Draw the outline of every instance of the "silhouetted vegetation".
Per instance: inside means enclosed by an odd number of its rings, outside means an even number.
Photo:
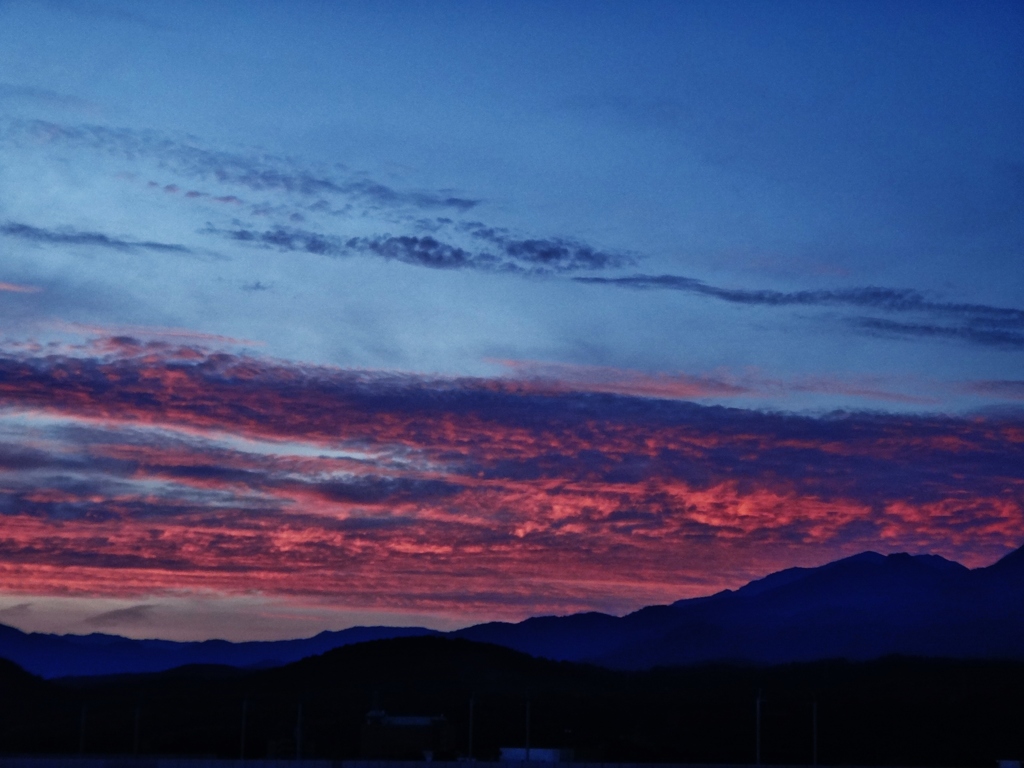
[[[376,708],[391,714],[444,716],[443,759],[467,754],[470,698],[474,698],[474,757],[496,760],[499,747],[524,744],[526,702],[530,701],[532,746],[573,748],[579,760],[674,762],[754,762],[755,752],[755,700],[762,691],[762,760],[766,763],[810,764],[812,760],[812,704],[817,701],[819,764],[992,766],[997,758],[1024,756],[1024,663],[898,658],[858,663],[832,661],[761,668],[717,665],[629,673],[533,658],[501,647],[444,638],[424,637],[370,642],[341,648],[279,669],[247,671],[224,667],[186,667],[159,674],[41,681],[9,663],[0,663],[0,752],[9,753],[163,754],[237,757],[241,750],[244,706],[246,756],[357,758],[368,712]]]

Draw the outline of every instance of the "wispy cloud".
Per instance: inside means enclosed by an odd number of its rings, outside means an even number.
[[[500,243],[501,248],[494,251],[472,249],[441,240],[433,236],[391,235],[344,237],[293,228],[279,227],[262,231],[245,228],[226,230],[208,227],[201,232],[221,236],[239,242],[271,247],[283,252],[297,252],[336,257],[364,254],[435,269],[467,269],[548,274],[600,268],[619,263],[626,258],[595,250],[579,243],[560,239],[508,240]]]
[[[490,227],[478,222],[469,222],[457,227],[473,237],[497,247],[500,252],[510,259],[562,271],[591,270],[618,268],[635,263],[636,257],[632,255],[601,250],[572,239],[555,237],[543,238],[516,238],[507,229]]]
[[[333,198],[358,202],[373,207],[466,211],[478,205],[480,201],[443,191],[398,190],[379,182],[334,166],[328,170],[306,167],[292,159],[265,154],[233,152],[203,147],[194,137],[179,139],[158,132],[90,125],[67,125],[36,120],[10,122],[5,133],[9,140],[29,139],[35,142],[58,143],[105,153],[113,153],[128,157],[147,157],[186,177],[242,187],[254,191],[274,191],[310,198]]]
[[[91,339],[89,348],[95,350],[117,352],[121,354],[137,354],[153,345],[161,349],[172,348],[172,344],[181,344],[218,345],[222,348],[235,347],[262,347],[262,342],[225,336],[185,328],[169,327],[120,325],[116,326],[102,326],[62,322],[55,322],[50,324],[53,330],[79,335],[88,335]],[[183,349],[192,347],[177,347]]]
[[[849,320],[854,327],[866,333],[883,337],[906,338],[936,338],[957,340],[980,345],[1017,349],[1024,349],[1024,332],[994,327],[987,327],[995,324],[973,322],[957,326],[928,323],[908,323],[879,318],[861,317]]]
[[[991,380],[971,382],[963,387],[968,392],[1007,399],[1024,401],[1024,380]]]
[[[48,89],[31,86],[0,82],[0,101],[25,101],[37,104],[80,110],[86,109],[91,110],[95,109],[95,104],[80,98]]]
[[[174,138],[159,133],[93,126],[70,126],[40,121],[8,123],[3,137],[10,142],[44,146],[55,144],[95,153],[158,161],[162,173],[172,178],[147,182],[146,186],[208,207],[211,201],[234,205],[242,219],[227,227],[208,223],[199,232],[286,251],[333,256],[364,254],[436,269],[469,269],[539,273],[565,273],[623,267],[636,262],[636,255],[605,250],[566,236],[525,236],[477,221],[460,222],[444,217],[422,219],[424,212],[466,213],[481,202],[442,190],[400,190],[337,166],[314,169],[292,159],[260,154],[208,149],[197,140]],[[45,243],[91,245],[119,249],[188,250],[183,246],[71,229],[47,229],[17,222],[7,222],[0,234]],[[398,230],[356,235],[331,224],[339,214],[347,223],[356,215],[389,221]],[[275,194],[264,200],[242,199],[233,190]],[[309,217],[322,220],[315,229],[298,228]],[[137,181],[137,175],[120,173],[118,178]],[[265,227],[267,216],[282,223]],[[421,229],[429,221],[433,231],[426,235]],[[209,187],[192,187],[192,182],[207,183]]]
[[[669,289],[709,296],[733,303],[770,306],[848,306],[894,312],[920,312],[972,318],[987,318],[993,323],[1024,328],[1024,310],[967,303],[931,301],[918,291],[910,289],[896,289],[871,286],[845,289],[791,291],[732,289],[714,286],[693,278],[669,275],[648,276],[636,275],[629,277],[576,277],[577,282],[605,284],[641,289]]]
[[[552,388],[614,393],[635,396],[680,399],[709,399],[778,396],[806,393],[845,395],[872,400],[922,405],[938,403],[934,398],[901,392],[873,378],[845,379],[837,377],[800,377],[787,380],[769,378],[749,370],[740,374],[696,375],[680,373],[650,373],[613,367],[515,360],[496,360],[495,362],[511,370],[515,377],[540,383]]]
[[[51,245],[68,245],[98,247],[122,251],[146,250],[151,251],[188,254],[193,252],[188,248],[179,244],[170,244],[152,241],[143,241],[124,239],[97,232],[84,232],[69,228],[51,229],[36,227],[22,223],[8,221],[0,226],[0,234],[33,242]]]
[[[29,617],[32,612],[32,603],[24,602],[6,608],[0,609],[0,618],[4,621],[18,621]]]
[[[582,276],[573,278],[577,282],[630,288],[640,290],[667,289],[705,296],[736,304],[751,306],[784,307],[845,307],[891,313],[914,313],[947,321],[945,325],[923,322],[903,322],[873,317],[857,317],[846,320],[850,326],[868,334],[895,337],[947,338],[983,345],[1014,348],[1024,347],[1024,310],[971,303],[935,301],[916,290],[870,286],[857,288],[790,291],[722,288],[694,278],[674,275],[635,275],[627,277]]]
[[[23,293],[36,293],[42,290],[40,287],[36,286],[4,282],[0,282],[0,292]]]
[[[752,389],[722,377],[659,373],[648,373],[611,367],[516,360],[496,360],[495,362],[510,370],[515,378],[536,382],[553,390],[570,390],[604,392],[645,397],[677,399],[693,399],[743,396],[752,394]]]
[[[148,604],[141,604],[122,609],[117,609],[98,614],[84,619],[83,623],[93,626],[102,627],[114,627],[132,624],[146,623],[150,621],[152,613],[157,606]]]

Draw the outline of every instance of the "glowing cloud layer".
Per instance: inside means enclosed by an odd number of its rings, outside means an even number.
[[[1024,421],[1014,419],[838,414],[816,417],[725,408],[500,379],[442,379],[296,365],[261,357],[213,351],[187,341],[148,341],[121,335],[77,347],[8,346],[0,361],[0,589],[10,593],[136,597],[204,590],[225,594],[260,594],[367,609],[416,611],[448,616],[520,616],[587,609],[624,610],[732,586],[775,568],[817,562],[861,550],[928,550],[979,566],[1018,544],[1024,518]]]

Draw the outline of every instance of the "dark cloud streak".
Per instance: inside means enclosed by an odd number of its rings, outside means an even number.
[[[28,137],[35,140],[54,141],[107,153],[131,157],[145,156],[153,158],[182,174],[196,178],[211,179],[257,191],[279,191],[310,197],[333,196],[384,207],[409,207],[427,210],[446,209],[465,211],[477,206],[480,201],[435,191],[400,191],[366,178],[341,179],[303,167],[292,159],[265,155],[252,155],[201,148],[194,138],[177,140],[157,131],[146,131],[90,125],[63,125],[37,120],[11,122],[6,132],[12,138]]]
[[[191,249],[179,244],[170,244],[151,241],[137,241],[118,238],[97,232],[82,232],[70,228],[52,229],[44,229],[17,222],[7,222],[0,226],[0,234],[42,244],[98,247],[128,252],[142,250],[170,253],[192,254]]]
[[[1024,333],[994,328],[980,328],[973,325],[947,326],[923,323],[906,323],[877,318],[864,317],[851,319],[851,324],[864,332],[881,337],[930,338],[952,339],[980,345],[1017,349],[1024,349]]]
[[[459,229],[468,233],[474,237],[496,246],[509,258],[544,266],[563,271],[591,270],[622,267],[634,263],[636,259],[629,255],[602,251],[572,239],[555,237],[545,238],[514,238],[506,229],[489,227],[477,222],[460,225]]]
[[[636,275],[629,277],[610,278],[604,277],[578,277],[573,280],[585,283],[606,284],[639,289],[670,289],[714,297],[732,303],[767,306],[850,306],[896,312],[924,312],[985,319],[995,324],[1024,328],[1024,310],[975,304],[938,302],[928,300],[919,292],[912,289],[894,289],[871,286],[845,289],[793,291],[731,289],[714,286],[693,278],[670,275],[649,276]]]
[[[581,283],[608,285],[642,290],[663,289],[674,290],[717,299],[730,303],[749,306],[784,307],[847,307],[895,313],[915,313],[951,321],[957,325],[940,325],[932,323],[909,323],[871,317],[848,318],[848,323],[861,332],[878,336],[892,337],[952,339],[980,345],[1024,349],[1024,310],[979,304],[933,301],[914,289],[896,289],[871,286],[843,289],[790,291],[734,289],[711,285],[695,278],[673,275],[634,275],[627,277],[601,277],[581,276],[572,279]]]
[[[618,263],[621,257],[601,252],[573,241],[559,239],[505,240],[497,253],[468,249],[441,240],[431,235],[418,236],[385,234],[367,237],[342,237],[292,228],[279,227],[261,231],[245,228],[225,230],[208,227],[200,231],[206,234],[219,235],[235,241],[271,247],[287,252],[299,252],[336,257],[367,254],[414,265],[437,269],[471,269],[487,271],[549,274],[601,268]]]

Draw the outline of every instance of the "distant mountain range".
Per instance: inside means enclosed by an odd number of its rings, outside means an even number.
[[[339,631],[325,631],[311,638],[277,641],[230,642],[223,640],[184,642],[161,640],[138,640],[100,633],[85,635],[60,635],[25,632],[0,624],[0,657],[13,661],[28,671],[46,678],[87,675],[156,672],[193,664],[213,664],[247,668],[276,667],[343,646],[375,640],[440,633],[425,628],[383,627],[356,627]]]
[[[971,569],[934,555],[864,553],[816,568],[792,568],[767,576],[735,591],[645,608],[621,618],[594,613],[529,619],[518,624],[484,624],[461,630],[458,634],[469,639],[490,642],[551,659],[591,662],[614,668],[635,669],[716,661],[732,661],[770,664],[833,658],[865,660],[892,654],[958,658],[1024,658],[1024,551],[1022,547],[988,568]]]
[[[938,556],[865,553],[814,568],[792,568],[767,576],[737,590],[643,609],[623,617],[597,613],[532,618],[516,624],[496,622],[469,627],[447,635],[498,645],[553,660],[584,661],[621,670],[720,661],[772,664],[833,658],[865,660],[892,654],[938,657],[1024,659],[1024,546],[989,567],[972,570]],[[379,639],[444,634],[426,628],[358,627],[296,640],[256,642],[135,640],[106,634],[62,635],[27,633],[0,624],[0,655],[43,677],[150,672],[191,664],[221,664],[247,668],[278,666],[346,645]]]

